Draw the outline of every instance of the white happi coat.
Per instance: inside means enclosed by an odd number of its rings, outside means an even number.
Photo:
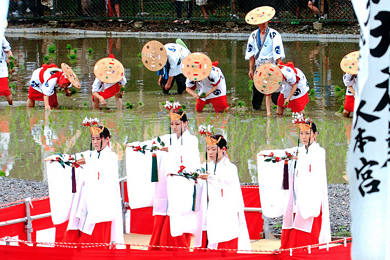
[[[100,153],[99,159],[97,150],[82,152],[87,163],[76,169],[76,193],[71,193],[71,167],[66,166],[64,170],[59,163],[55,162],[46,164],[47,168],[52,219],[54,224],[60,224],[69,220],[67,230],[78,230],[91,236],[96,223],[106,222],[111,221],[111,242],[120,243],[124,243],[123,232],[122,210],[118,174],[118,157],[107,145]],[[77,154],[77,159],[81,158],[81,154]]]
[[[352,75],[347,73],[345,73],[343,77],[343,81],[346,87],[347,87],[346,94],[346,95],[351,96],[353,96],[352,92],[349,91],[348,87],[354,87],[352,88],[356,91],[355,92],[358,90],[358,86],[357,77],[356,75]]]
[[[289,161],[289,190],[282,190],[283,167],[284,161],[278,163],[264,162],[264,157],[258,155],[259,187],[262,201],[263,214],[268,217],[278,217],[283,215],[283,229],[295,229],[310,233],[312,229],[313,220],[322,212],[322,220],[321,229],[319,237],[319,243],[326,243],[331,241],[328,199],[325,151],[318,143],[314,142],[310,145],[307,154],[305,146],[299,147],[298,152],[298,158],[295,171],[294,166],[295,160]],[[275,156],[285,156],[285,150],[274,150],[274,151],[263,151],[258,154],[267,154],[274,152]],[[288,150],[291,154],[297,148]],[[294,219],[293,214],[296,214]]]
[[[0,39],[1,47],[2,49],[0,51],[0,78],[4,78],[8,77],[8,69],[6,59],[6,53],[4,52],[7,52],[12,49],[11,48],[9,43],[4,36],[1,36]]]
[[[56,90],[58,78],[50,78],[53,73],[57,72],[62,70],[58,68],[48,68],[43,74],[44,81],[45,82],[41,83],[39,77],[40,71],[44,68],[37,68],[33,73],[30,82],[30,86],[35,90],[39,92],[44,94],[46,96],[50,96],[54,94]]]
[[[202,242],[202,231],[207,229],[208,248],[215,249],[218,247],[218,243],[229,241],[238,237],[238,250],[251,250],[250,241],[244,213],[244,203],[240,185],[239,178],[236,166],[230,162],[228,158],[224,157],[217,165],[215,175],[214,174],[215,162],[207,162],[208,172],[211,172],[206,183],[206,181],[199,179],[197,187],[197,199],[198,217],[197,232],[195,236],[195,247],[200,247]],[[205,162],[201,167],[206,168]],[[210,200],[207,202],[207,197]]]
[[[179,44],[173,43],[169,43],[164,45],[165,48],[167,52],[169,67],[169,72],[168,77],[173,77],[178,75],[182,73],[181,66],[182,60],[186,57],[191,53],[188,49],[183,46]]]
[[[201,99],[206,100],[211,99],[227,95],[226,94],[226,83],[225,78],[220,68],[213,66],[210,75],[204,79],[200,81],[193,81],[189,79],[186,80],[186,87],[193,88],[196,84],[198,91],[199,89],[198,95],[201,96],[203,92],[204,93],[208,93],[214,86],[217,86],[217,88],[214,92],[204,99],[204,98]]]
[[[102,82],[97,78],[96,77],[92,85],[92,93],[97,92],[102,92],[116,84],[119,84],[119,86],[125,86],[125,85],[127,82],[127,80],[125,76],[123,76],[123,77],[119,82],[113,83],[106,83]]]
[[[264,42],[262,44],[260,37],[260,29],[253,31],[250,35],[248,39],[247,47],[245,55],[245,59],[248,60],[253,56],[255,57],[255,70],[259,66],[265,63],[275,63],[277,59],[284,59],[285,55],[283,44],[281,36],[277,31],[273,29],[268,27],[267,32],[265,36]]]
[[[284,66],[283,66],[281,70],[282,74],[283,74],[284,78],[282,82],[282,87],[281,92],[284,96],[286,99],[291,92],[293,84],[297,84],[297,88],[295,92],[291,97],[290,100],[298,99],[299,98],[305,95],[309,90],[309,85],[307,79],[304,74],[299,68],[295,68],[297,72],[296,74],[290,67]],[[297,76],[299,79],[298,83],[297,81]]]
[[[185,171],[192,172],[200,167],[200,160],[197,136],[191,135],[187,129],[178,139],[176,134],[168,134],[160,137],[168,148],[168,152],[160,151],[156,151],[158,164],[158,180],[155,184],[153,200],[153,215],[170,216],[171,235],[174,237],[182,235],[184,233],[194,233],[196,228],[196,215],[192,210],[194,186],[194,181],[178,176],[166,176],[169,174],[177,174],[181,165],[186,166]],[[127,175],[132,177],[127,182],[133,182],[131,186],[140,185],[150,179],[151,165],[145,165],[144,162],[151,162],[150,158],[137,161],[127,158],[127,163],[130,159],[133,163],[131,169],[127,168]],[[137,168],[146,168],[145,172],[149,172],[148,177],[140,176],[138,179],[132,170]],[[151,145],[154,140],[137,143],[132,143],[132,145]],[[129,198],[139,195],[129,191]],[[139,207],[143,206],[136,201],[131,202]],[[148,201],[144,201],[144,207],[149,206]],[[148,154],[140,157],[146,157],[151,156],[149,152],[145,152]],[[154,190],[148,187],[150,193]],[[148,193],[146,197],[150,197]],[[138,200],[136,198],[130,200]]]

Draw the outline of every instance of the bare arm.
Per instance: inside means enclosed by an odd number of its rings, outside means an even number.
[[[192,90],[191,88],[187,87],[186,90],[186,92],[192,96],[197,99],[199,98],[199,95]]]
[[[249,60],[249,70],[248,75],[250,79],[253,79],[254,72],[255,58],[253,55]]]
[[[348,90],[353,94],[354,97],[356,94],[356,92],[355,92],[353,87],[352,86],[348,86]]]
[[[170,89],[172,81],[173,81],[173,77],[168,77],[167,84],[166,82],[165,88],[166,90]]]
[[[214,86],[213,86],[209,92],[208,91],[205,97],[207,97],[213,93],[215,90],[216,92],[216,90],[218,86],[218,85]]]
[[[290,99],[296,91],[297,89],[297,84],[294,84],[292,87],[292,88],[288,96],[285,100],[284,104],[287,105],[290,100]]]
[[[97,92],[94,92],[92,93],[94,97],[100,101],[101,105],[106,105],[106,102],[104,98]]]
[[[44,95],[44,100],[45,110],[50,110],[51,108],[49,104],[49,96]]]

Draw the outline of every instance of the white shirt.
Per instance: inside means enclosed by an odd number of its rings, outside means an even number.
[[[119,82],[115,83],[104,83],[102,82],[97,78],[96,77],[92,85],[92,93],[97,92],[102,92],[109,88],[118,83],[121,86],[125,86],[125,85],[127,82],[127,80],[125,76],[123,76],[123,77]]]
[[[204,93],[208,93],[213,87],[217,85],[218,86],[216,90],[206,98],[207,99],[205,100],[219,97],[227,95],[226,94],[226,83],[225,78],[220,68],[216,67],[213,66],[210,75],[206,78],[200,81],[194,81],[187,79],[186,82],[186,87],[191,88],[195,86],[196,84],[198,91],[198,95],[201,96],[203,92]]]
[[[277,59],[284,59],[285,55],[283,44],[281,36],[277,31],[273,29],[268,27],[268,32],[265,37],[264,43],[261,43],[260,34],[259,28],[251,33],[248,39],[247,47],[245,55],[245,59],[248,60],[253,56],[255,56],[255,68],[259,66],[264,63],[270,62],[275,63]]]
[[[58,68],[49,68],[45,71],[43,75],[44,81],[45,82],[41,83],[39,77],[40,71],[44,68],[37,68],[33,73],[30,82],[30,86],[37,91],[44,94],[44,95],[49,96],[53,95],[55,92],[57,84],[57,78],[53,78],[49,80],[49,79],[53,73],[60,71],[63,71]]]
[[[12,49],[11,48],[9,43],[3,35],[0,39],[2,48],[0,52],[0,78],[3,78],[8,77],[8,69],[6,59],[7,55],[5,53]]]
[[[297,86],[297,88],[295,92],[292,96],[290,100],[293,100],[301,97],[305,95],[309,90],[309,85],[307,80],[304,74],[299,68],[295,68],[297,72],[297,74],[290,68],[286,66],[283,66],[281,70],[285,78],[282,83],[282,88],[281,92],[284,96],[284,98],[287,98],[291,91],[294,84],[296,84],[297,83]],[[297,82],[297,76],[299,77],[299,81],[298,83]]]
[[[169,43],[164,45],[165,48],[167,52],[169,67],[169,72],[168,77],[173,77],[178,75],[182,73],[181,68],[181,63],[183,59],[191,53],[188,49],[183,46],[179,44],[173,43]]]
[[[348,87],[353,87],[354,90],[356,90],[358,86],[357,77],[356,75],[352,75],[347,73],[345,73],[343,77],[343,81],[344,83],[347,88],[346,93],[347,96],[353,96],[352,92],[349,91]]]

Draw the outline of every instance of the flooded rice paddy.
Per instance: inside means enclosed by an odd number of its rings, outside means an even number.
[[[17,62],[16,70],[10,80],[10,85],[15,84],[13,97],[18,106],[8,108],[3,101],[0,107],[0,167],[9,177],[39,180],[45,180],[43,158],[54,153],[73,153],[89,149],[90,143],[89,130],[80,126],[84,116],[97,117],[112,131],[112,143],[121,161],[120,174],[124,176],[124,145],[129,142],[148,139],[165,134],[170,130],[167,114],[161,103],[172,98],[187,106],[187,113],[190,119],[189,125],[191,132],[196,133],[199,124],[214,124],[216,133],[222,133],[228,141],[230,159],[238,166],[241,182],[257,182],[256,155],[259,151],[266,149],[277,149],[296,146],[298,136],[295,128],[291,123],[291,111],[284,117],[265,118],[265,111],[254,111],[251,107],[251,92],[248,77],[248,62],[243,59],[247,40],[183,39],[192,52],[198,51],[207,53],[212,60],[217,60],[226,78],[229,104],[233,109],[239,101],[245,102],[248,110],[236,111],[221,115],[214,115],[211,105],[202,113],[195,113],[195,100],[189,95],[175,95],[176,85],[171,91],[172,95],[163,95],[157,84],[157,75],[143,67],[138,55],[142,47],[149,39],[131,38],[98,38],[72,39],[68,37],[13,37],[9,35],[8,39]],[[285,41],[286,62],[291,61],[305,73],[313,90],[309,104],[306,108],[307,115],[316,122],[320,132],[318,142],[327,150],[327,163],[328,181],[332,183],[344,183],[347,148],[350,136],[351,119],[342,118],[335,114],[343,104],[343,94],[337,86],[343,90],[342,75],[339,64],[343,55],[358,49],[358,42],[329,42]],[[61,109],[45,113],[41,102],[36,109],[25,109],[24,103],[28,95],[28,82],[33,71],[42,65],[45,57],[58,65],[63,62],[68,63],[78,75],[82,86],[80,92],[68,98],[61,91],[58,96]],[[96,111],[91,111],[91,86],[94,79],[93,66],[99,59],[108,55],[110,49],[117,59],[123,63],[128,81],[124,98],[124,105],[128,102],[134,105],[133,109],[116,110],[114,98],[108,100],[107,109]],[[204,160],[205,141],[200,137],[200,152]],[[159,39],[164,43],[173,42],[175,39]],[[55,52],[49,53],[49,46],[55,46]]]

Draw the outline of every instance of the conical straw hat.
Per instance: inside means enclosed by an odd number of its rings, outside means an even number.
[[[358,72],[358,65],[359,55],[359,51],[354,51],[344,56],[340,63],[340,66],[342,70],[346,73],[353,75],[356,75]]]
[[[119,82],[123,77],[124,75],[124,68],[121,62],[114,58],[105,58],[101,59],[95,64],[94,69],[94,73],[97,78],[102,82],[111,84]]]
[[[143,46],[142,51],[142,61],[145,67],[150,70],[153,71],[158,71],[162,69],[165,65],[167,62],[167,57],[168,59],[167,53],[163,44],[158,41],[154,40],[148,42]]]
[[[79,89],[80,89],[80,82],[77,76],[71,68],[66,63],[62,63],[61,66],[61,68],[66,77],[70,82],[73,86]]]
[[[258,25],[266,22],[270,20],[274,17],[275,13],[275,9],[273,7],[267,6],[261,6],[263,7],[258,7],[254,9],[247,13],[245,20],[248,24],[254,25]]]
[[[282,73],[280,69],[277,65],[271,63],[267,63],[258,67],[255,72],[253,79],[254,83],[255,86],[258,91],[264,94],[270,94],[278,90],[282,83],[283,77]]]
[[[189,55],[182,61],[182,72],[185,77],[191,80],[198,81],[202,80],[209,76],[211,72],[212,68],[212,63],[209,57],[206,55],[202,53],[197,52]]]

